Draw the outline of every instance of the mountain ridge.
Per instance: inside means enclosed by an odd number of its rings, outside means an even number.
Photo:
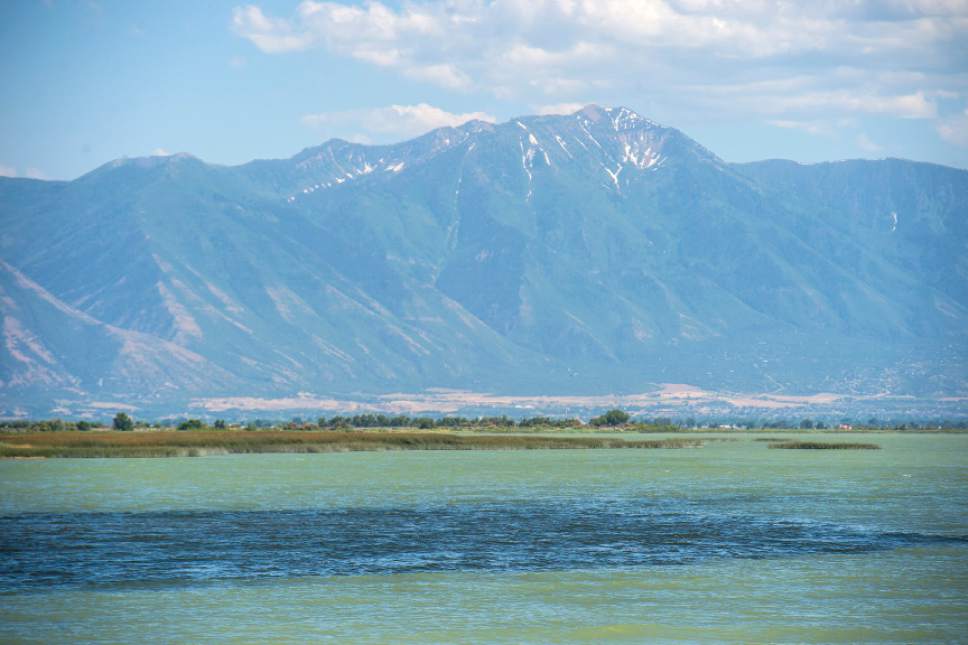
[[[182,372],[158,393],[146,395],[107,374],[122,354],[105,350],[101,367],[64,369],[61,381],[75,383],[74,390],[24,382],[31,367],[10,350],[29,332],[42,346],[62,344],[52,321],[31,330],[15,307],[27,295],[9,286],[2,314],[26,331],[6,334],[0,405],[45,410],[58,401],[124,396],[179,404],[203,396],[410,391],[452,386],[533,393],[557,391],[627,391],[662,382],[681,382],[719,389],[873,392],[885,389],[918,396],[965,393],[965,333],[968,328],[968,171],[895,159],[792,166],[783,161],[729,164],[678,130],[658,125],[625,108],[587,107],[571,115],[519,117],[500,124],[468,123],[395,144],[369,146],[331,139],[287,158],[220,167],[187,155],[112,161],[69,183],[0,181],[0,259],[68,306],[110,327],[145,335],[200,356],[211,376],[205,384]],[[61,347],[59,365],[79,365],[78,350]]]

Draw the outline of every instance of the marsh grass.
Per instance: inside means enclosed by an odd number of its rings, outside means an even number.
[[[767,446],[772,449],[794,449],[817,450],[875,450],[880,448],[879,444],[867,443],[820,442],[814,441],[781,440],[780,442],[775,443],[771,443]]]
[[[227,431],[65,432],[23,433],[0,433],[0,457],[12,458],[49,457],[184,457],[223,454],[283,452],[308,453],[393,450],[496,450],[561,449],[649,449],[702,447],[704,441],[697,439],[626,440],[614,438],[588,437],[462,435],[414,432],[374,432],[357,431]]]

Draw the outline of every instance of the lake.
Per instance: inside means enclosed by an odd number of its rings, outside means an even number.
[[[330,454],[271,454],[159,459],[75,459],[0,462],[0,641],[163,641],[504,642],[653,641],[822,642],[962,640],[968,623],[968,435],[810,435],[824,441],[869,441],[883,446],[877,451],[771,450],[753,434],[719,434],[702,449],[373,452]]]

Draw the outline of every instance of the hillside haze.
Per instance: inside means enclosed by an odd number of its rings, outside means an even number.
[[[49,414],[100,401],[122,401],[151,409],[178,410],[199,397],[414,392],[443,387],[506,393],[637,392],[660,383],[686,383],[717,390],[796,393],[825,392],[950,397],[968,393],[968,171],[895,159],[802,165],[782,160],[730,165],[682,133],[623,109],[589,106],[573,115],[521,117],[499,125],[474,121],[394,145],[370,146],[332,140],[283,160],[261,160],[234,167],[210,165],[188,155],[116,160],[70,182],[0,178],[0,300],[3,316],[0,404],[5,413]]]

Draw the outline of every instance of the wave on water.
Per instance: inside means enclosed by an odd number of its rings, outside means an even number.
[[[864,553],[925,544],[968,543],[968,538],[871,530],[829,523],[729,514],[706,514],[658,502],[596,499],[527,503],[493,503],[390,508],[356,508],[272,511],[200,511],[184,512],[25,514],[0,517],[0,592],[68,586],[78,587],[312,576],[389,574],[450,571],[534,571],[689,564],[712,558],[773,558],[813,554]]]

